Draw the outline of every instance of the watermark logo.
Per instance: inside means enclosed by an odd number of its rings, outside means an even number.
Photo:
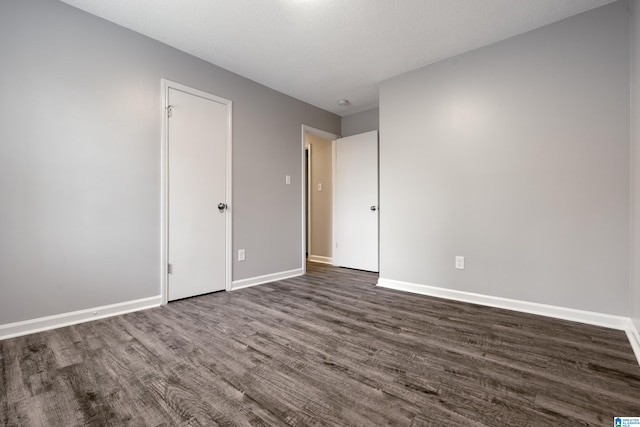
[[[640,417],[615,417],[614,420],[614,427],[640,427]]]

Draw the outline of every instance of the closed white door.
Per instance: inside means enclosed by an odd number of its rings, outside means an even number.
[[[378,239],[379,235],[378,220],[378,139],[377,130],[336,140],[335,153],[334,244],[334,264],[338,266],[378,272]]]
[[[167,279],[168,301],[226,289],[227,250],[227,211],[226,207],[227,149],[229,138],[230,105],[216,100],[214,96],[208,97],[169,87],[167,92],[168,116],[167,120],[168,184],[167,200],[168,208],[168,274]]]

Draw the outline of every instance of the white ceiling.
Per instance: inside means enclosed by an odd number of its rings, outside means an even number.
[[[61,0],[66,3],[145,35],[291,96],[340,115],[347,115],[377,106],[379,82],[391,77],[479,47],[484,46],[606,4],[615,0],[105,0]],[[335,101],[342,98],[350,99],[351,105],[341,108]]]

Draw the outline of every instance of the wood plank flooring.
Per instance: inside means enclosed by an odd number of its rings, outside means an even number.
[[[227,293],[217,293],[175,302],[163,307],[26,336],[0,342],[0,426],[216,426],[285,426],[344,425],[363,426],[612,426],[614,416],[640,416],[640,370],[624,332],[378,288],[375,274],[309,263],[307,276]]]

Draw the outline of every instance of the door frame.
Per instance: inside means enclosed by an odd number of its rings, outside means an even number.
[[[305,184],[304,178],[301,184],[301,207],[302,227],[301,234],[302,238],[301,243],[301,267],[304,275],[306,272],[306,249],[308,243],[310,250],[311,237],[311,233],[310,229],[311,225],[311,199],[308,200],[311,189],[311,179],[308,183],[309,189]],[[305,177],[305,165],[306,161],[305,154],[305,134],[311,134],[332,141],[332,151],[336,139],[342,136],[333,133],[302,124],[301,131],[301,176]],[[309,213],[305,212],[307,199],[309,203]],[[309,230],[309,236],[307,236],[306,230]],[[333,232],[331,246],[333,247]],[[309,176],[311,169],[309,167]],[[335,166],[332,163],[332,168]],[[334,173],[332,169],[332,174]]]
[[[161,109],[161,167],[160,232],[161,248],[160,255],[161,305],[168,304],[168,191],[169,178],[168,171],[168,98],[169,88],[226,105],[227,111],[227,130],[225,195],[227,207],[225,211],[225,291],[231,290],[232,267],[232,163],[232,101],[211,94],[179,83],[162,78],[161,83],[161,92],[162,96]]]

